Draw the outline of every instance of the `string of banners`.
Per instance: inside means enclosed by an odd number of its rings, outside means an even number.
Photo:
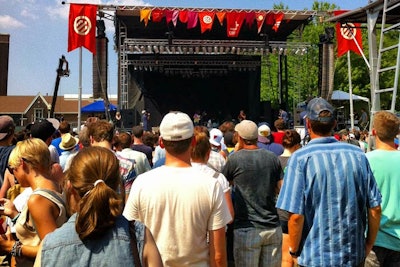
[[[144,22],[146,27],[149,21],[156,22],[161,22],[164,17],[168,25],[171,21],[175,27],[178,20],[187,25],[187,29],[194,29],[200,22],[201,33],[211,30],[215,19],[217,19],[222,26],[226,20],[227,37],[234,37],[238,36],[243,24],[247,24],[250,28],[256,20],[258,32],[259,34],[264,24],[272,26],[272,29],[277,33],[285,14],[281,12],[274,13],[270,12],[256,12],[234,11],[223,12],[201,11],[179,10],[147,9],[140,9],[140,22]],[[68,52],[82,46],[86,48],[95,55],[96,51],[95,37],[97,5],[85,4],[70,4],[68,40]]]
[[[198,23],[200,23],[201,33],[211,30],[215,19],[217,18],[222,27],[226,17],[227,35],[229,37],[237,37],[243,24],[247,24],[250,28],[256,20],[258,32],[259,34],[264,24],[271,25],[273,30],[277,32],[284,17],[282,12],[275,13],[259,12],[250,12],[238,11],[224,12],[202,11],[178,10],[150,9],[140,9],[140,21],[147,25],[149,21],[156,22],[161,22],[164,17],[168,25],[171,21],[176,28],[177,20],[187,25],[187,29],[191,29],[197,27]]]

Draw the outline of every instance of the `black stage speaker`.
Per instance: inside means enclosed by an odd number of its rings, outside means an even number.
[[[129,131],[133,128],[131,127],[138,125],[140,122],[140,117],[135,110],[136,109],[122,109],[120,111],[123,123],[123,128],[124,128],[128,131]]]

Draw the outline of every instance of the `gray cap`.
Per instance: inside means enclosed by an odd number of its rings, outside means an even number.
[[[307,106],[307,112],[306,117],[309,119],[314,121],[327,122],[333,121],[335,118],[334,113],[334,109],[331,104],[330,104],[324,99],[320,97],[310,100]],[[326,117],[321,117],[319,116],[322,111],[326,111],[330,112],[330,116]]]

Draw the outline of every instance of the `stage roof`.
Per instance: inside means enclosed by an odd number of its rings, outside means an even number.
[[[118,21],[123,23],[127,29],[127,38],[138,39],[168,39],[168,34],[172,34],[174,39],[187,40],[226,40],[267,41],[286,41],[288,36],[301,25],[306,25],[318,11],[273,10],[222,9],[188,8],[166,7],[158,7],[118,6],[115,8],[116,24],[116,33],[120,32]],[[221,26],[220,21],[215,17],[210,31],[201,32],[200,20],[195,28],[188,29],[186,23],[182,23],[179,18],[174,26],[172,21],[166,22],[165,15],[160,22],[154,22],[151,17],[146,27],[144,21],[140,21],[140,12],[145,9],[149,9],[153,12],[159,10],[178,13],[187,11],[201,13],[199,12],[230,13],[234,12],[246,14],[246,20],[242,26],[238,36],[233,38],[227,36],[227,20],[226,16]],[[279,27],[275,32],[273,25],[264,23],[259,34],[255,15],[252,19],[252,14],[258,14],[262,12],[268,16],[275,16],[278,14],[283,14],[283,19]]]
[[[379,11],[383,10],[384,0],[377,0],[363,7],[358,8],[341,14],[337,16],[332,17],[326,20],[328,22],[339,22],[344,23],[348,22],[355,23],[367,23],[367,11]],[[400,22],[400,0],[393,0],[388,2],[388,9],[392,9],[386,14],[386,24],[395,24]],[[382,12],[380,12],[377,23],[381,23],[382,19]]]

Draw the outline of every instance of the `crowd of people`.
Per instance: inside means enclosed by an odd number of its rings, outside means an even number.
[[[338,131],[334,108],[323,98],[314,98],[308,102],[304,121],[308,136],[303,136],[293,129],[289,129],[283,110],[273,124],[249,120],[242,111],[237,123],[228,120],[215,129],[200,125],[185,113],[173,111],[164,116],[156,134],[141,124],[125,131],[111,122],[89,117],[77,136],[72,132],[69,122],[44,119],[33,123],[17,134],[13,120],[10,116],[0,116],[0,234],[0,259],[3,266],[282,266],[400,266],[400,176],[396,165],[400,160],[400,152],[395,141],[399,134],[400,118],[387,111],[380,111],[373,115],[371,132],[348,130]]]

